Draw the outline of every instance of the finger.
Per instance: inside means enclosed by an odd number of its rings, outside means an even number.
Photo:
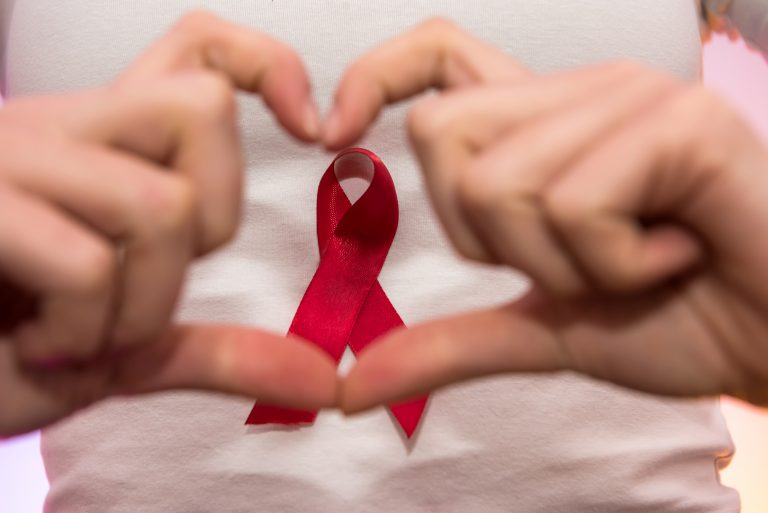
[[[358,60],[344,73],[336,93],[334,105],[325,123],[323,138],[324,144],[330,149],[338,149],[348,145],[358,138],[377,116],[383,106],[409,97],[433,87],[444,88],[487,83],[511,83],[529,75],[528,71],[501,50],[470,35],[445,19],[434,19],[420,25],[415,29],[380,46]]]
[[[15,152],[6,156],[5,176],[23,190],[54,203],[96,233],[112,246],[121,245],[123,249],[121,273],[110,277],[118,286],[113,323],[108,333],[110,341],[118,345],[139,342],[154,338],[164,329],[172,315],[187,267],[193,256],[192,214],[196,200],[188,185],[180,178],[128,155],[121,155],[98,148],[71,144],[65,141],[46,140],[45,152],[35,151],[40,142],[20,138]],[[67,303],[65,298],[57,308],[66,313]],[[49,248],[40,250],[54,255]],[[99,287],[108,286],[100,282]]]
[[[173,389],[195,389],[253,397],[269,403],[304,409],[318,409],[335,405],[337,393],[336,365],[323,351],[308,343],[243,327],[203,326],[175,326],[156,343],[128,348],[122,353],[103,353],[99,358],[79,366],[70,366],[59,369],[36,370],[15,365],[6,344],[0,344],[0,401],[0,436],[10,436],[41,428],[109,396],[150,393]]]
[[[114,393],[146,393],[170,389],[185,388],[202,389],[255,397],[268,403],[288,405],[298,408],[321,408],[335,405],[337,397],[336,365],[324,352],[312,344],[294,337],[285,337],[245,327],[212,325],[202,326],[174,326],[161,341],[124,353],[114,362],[116,367],[112,374]]]
[[[117,84],[130,88],[173,72],[198,69],[210,69],[221,73],[233,82],[237,88],[248,92],[259,93],[280,122],[291,133],[302,140],[313,141],[319,136],[319,118],[311,93],[310,82],[303,64],[294,50],[268,36],[245,27],[230,23],[206,11],[195,11],[188,14],[165,36],[156,42],[118,78]]]
[[[715,341],[695,316],[691,316],[690,305],[679,301],[679,290],[661,289],[649,294],[618,297],[606,302],[603,298],[582,298],[571,301],[558,301],[535,288],[519,301],[505,306],[436,321],[388,335],[365,351],[342,383],[339,405],[344,412],[353,413],[381,404],[389,404],[473,378],[503,373],[574,371],[626,387],[655,394],[681,397],[716,395],[732,389],[733,371],[729,361],[721,357]],[[660,337],[660,325],[667,328]]]
[[[240,219],[243,175],[242,150],[237,125],[234,93],[226,81],[210,73],[190,72],[154,81],[151,88],[131,89],[110,89],[85,96],[78,100],[76,115],[68,114],[57,117],[57,122],[65,132],[81,139],[108,145],[143,156],[188,178],[198,199],[199,209],[195,214],[197,220],[196,255],[205,254],[230,241],[235,234]],[[71,98],[64,97],[58,102],[59,110],[70,113],[73,109]],[[56,108],[50,105],[48,111]]]
[[[344,380],[339,402],[340,408],[347,413],[353,413],[381,404],[386,404],[414,397],[450,384],[481,376],[514,371],[534,372],[567,369],[567,358],[547,318],[535,310],[539,308],[532,301],[524,300],[518,303],[435,321],[407,329],[398,330],[372,345],[360,355],[356,364]]]
[[[541,119],[585,101],[635,79],[647,70],[629,62],[616,62],[589,68],[584,68],[555,75],[540,77],[513,85],[500,87],[493,86],[464,90],[425,100],[412,109],[409,118],[409,130],[412,143],[423,170],[432,202],[439,217],[455,247],[466,257],[483,261],[493,261],[492,256],[467,221],[461,209],[462,198],[459,193],[459,180],[477,157],[508,134],[512,134]]]
[[[604,90],[600,90],[565,107],[531,122],[506,136],[468,166],[458,178],[458,194],[465,220],[482,245],[494,260],[522,270],[547,290],[567,295],[582,293],[590,288],[577,264],[561,244],[556,232],[552,230],[542,203],[547,187],[570,165],[612,131],[680,87],[676,81],[661,74],[645,71]]]
[[[34,366],[54,359],[80,359],[89,357],[98,351],[111,317],[114,295],[113,285],[117,258],[108,243],[75,222],[68,220],[39,199],[0,185],[0,267],[2,274],[11,278],[16,285],[41,296],[37,319],[25,320],[14,329],[15,348],[20,361]]]
[[[761,146],[748,138],[749,131],[709,93],[699,88],[687,88],[611,136],[568,170],[548,194],[548,208],[563,239],[596,283],[607,290],[627,292],[650,287],[679,273],[700,261],[705,251],[696,233],[707,238],[709,249],[733,251],[745,240],[733,230],[739,219],[753,218],[762,203],[757,197],[764,183],[752,179],[758,176],[740,161],[733,161],[725,155],[742,155],[744,159]],[[738,180],[744,182],[738,193],[734,187]],[[719,198],[717,205],[711,204],[713,198]],[[710,203],[707,209],[701,206],[702,202]],[[751,174],[746,179],[742,171]]]

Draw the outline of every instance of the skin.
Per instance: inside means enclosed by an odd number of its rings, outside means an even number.
[[[0,112],[0,325],[6,336],[0,345],[0,435],[9,436],[42,427],[108,396],[151,392],[173,388],[195,388],[249,396],[300,407],[325,407],[335,403],[337,387],[334,364],[314,345],[249,328],[234,326],[182,326],[170,324],[188,264],[230,241],[239,223],[243,173],[235,104],[236,90],[259,94],[285,130],[304,141],[317,139],[320,123],[311,98],[309,81],[299,57],[286,46],[263,35],[227,23],[203,11],[190,14],[134,62],[115,82],[104,88],[64,95],[10,100]]]
[[[355,140],[382,106],[436,86],[444,91],[419,102],[410,112],[408,128],[434,207],[453,245],[466,258],[521,271],[532,278],[531,291],[521,300],[392,332],[364,352],[343,383],[339,406],[348,414],[484,375],[512,372],[574,371],[646,392],[676,396],[729,395],[768,406],[768,282],[763,280],[768,244],[761,235],[768,227],[768,151],[747,124],[719,98],[699,85],[689,84],[634,63],[618,62],[543,76],[532,73],[443,20],[434,20],[376,49],[353,64],[341,80],[333,115],[343,120],[341,129],[326,128],[324,142],[331,149]],[[412,73],[384,74],[387,69],[410,69]]]
[[[296,54],[277,41],[198,11],[186,17],[106,88],[60,96],[11,100],[0,113],[0,324],[9,335],[0,346],[0,434],[6,436],[42,427],[106,397],[178,388],[206,389],[306,408],[337,406],[350,413],[471,378],[495,373],[570,370],[652,393],[692,396],[727,393],[761,405],[768,403],[767,285],[759,280],[768,249],[759,236],[767,226],[768,152],[747,125],[723,102],[705,90],[632,63],[614,63],[544,76],[536,75],[500,51],[442,20],[431,20],[362,56],[342,75],[332,111],[320,127],[305,70]],[[242,168],[233,91],[259,93],[284,129],[302,141],[319,141],[332,151],[357,141],[385,106],[433,88],[443,91],[413,107],[407,125],[435,210],[456,249],[467,258],[522,271],[532,277],[532,290],[522,300],[394,332],[366,351],[344,381],[337,381],[334,364],[310,344],[242,326],[174,326],[172,316],[187,265],[231,240],[239,220]]]

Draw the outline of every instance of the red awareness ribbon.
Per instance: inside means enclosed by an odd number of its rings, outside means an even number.
[[[341,152],[333,161],[321,179],[318,189],[317,210],[317,233],[320,256],[319,265],[303,296],[288,332],[318,345],[339,363],[347,343],[357,357],[373,340],[389,331],[404,324],[379,283],[378,277],[396,233],[399,213],[396,192],[391,176],[382,161],[373,153],[365,149],[353,148]],[[280,407],[257,402],[245,424],[296,424],[313,423],[318,412]],[[373,165],[373,176],[367,189],[354,204],[349,201],[340,184],[336,172],[343,176],[359,174],[348,166],[356,166],[356,159],[340,159],[351,154],[358,154],[368,158]],[[411,401],[390,405],[389,409],[409,439],[414,433],[424,410],[428,397],[424,396]]]

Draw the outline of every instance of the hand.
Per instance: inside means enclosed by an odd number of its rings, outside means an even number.
[[[284,341],[284,337],[241,327],[207,326],[169,326],[187,266],[196,258],[218,248],[234,236],[240,214],[242,167],[235,104],[235,88],[260,93],[286,129],[300,139],[313,140],[319,130],[306,73],[297,56],[282,44],[204,13],[190,14],[108,87],[64,95],[10,100],[0,112],[0,326],[8,338],[0,341],[0,435],[5,436],[39,428],[109,395],[141,393],[171,388],[199,388],[246,395],[299,407],[318,407],[334,404],[336,388],[335,365],[320,351],[309,344]]]
[[[535,285],[521,301],[393,332],[365,352],[345,380],[340,405],[348,413],[416,395],[457,381],[496,373],[571,370],[647,392],[677,396],[729,394],[760,405],[768,405],[768,280],[764,280],[768,243],[762,235],[768,228],[768,152],[745,122],[712,93],[635,64],[619,63],[522,80],[512,84],[477,87],[426,99],[412,110],[409,129],[437,212],[457,249],[468,258],[505,265],[528,273]]]
[[[362,136],[384,106],[421,93],[432,88],[448,90],[491,84],[514,83],[532,75],[526,68],[497,48],[468,34],[447,19],[435,18],[425,22],[408,32],[382,44],[357,60],[344,73],[337,88],[334,104],[325,121],[323,128],[323,142],[328,149],[335,150],[349,146]]]

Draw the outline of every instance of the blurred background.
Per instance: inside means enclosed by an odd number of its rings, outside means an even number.
[[[753,125],[762,135],[768,145],[768,61],[754,51],[750,51],[742,42],[730,42],[724,37],[717,37],[704,48],[704,80],[706,84],[724,95]],[[722,482],[740,491],[742,498],[742,513],[768,513],[768,410],[759,410],[733,400],[723,399],[723,409],[736,446],[736,452],[733,462],[722,474]]]
[[[768,63],[759,55],[751,51],[741,42],[731,42],[727,38],[717,36],[705,47],[704,60],[704,81],[711,87],[720,92],[753,123],[768,145]],[[742,513],[765,513],[768,509],[768,410],[759,410],[729,399],[724,399],[723,407],[736,447],[736,454],[732,463],[722,474],[723,483],[740,491],[742,498]],[[35,433],[0,443],[0,513],[41,513],[43,501],[48,485],[39,453],[39,435]]]

